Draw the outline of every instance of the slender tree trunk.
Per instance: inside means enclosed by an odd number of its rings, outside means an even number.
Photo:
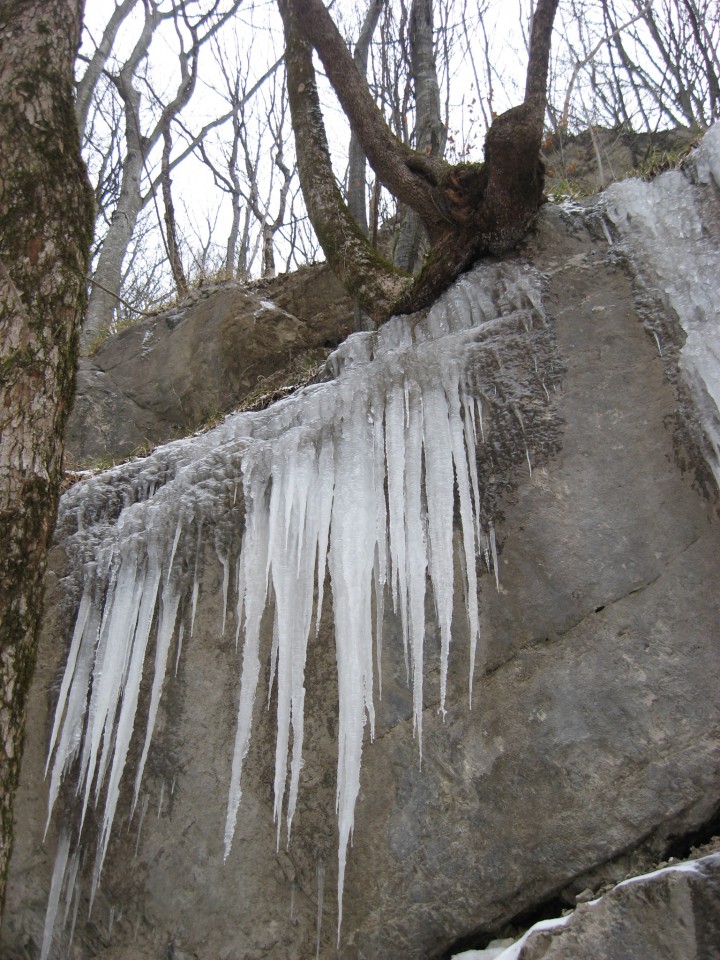
[[[100,42],[76,88],[76,103],[75,107],[78,124],[81,135],[85,129],[94,91],[106,65],[119,30],[121,26],[139,0],[123,0],[120,4],[115,7],[105,28]]]
[[[35,663],[46,551],[54,525],[62,471],[63,431],[74,393],[77,337],[85,294],[85,277],[93,224],[92,195],[81,159],[73,99],[73,66],[78,46],[82,0],[0,0],[0,909],[4,900],[13,829],[13,806],[23,746],[26,701]]]
[[[368,236],[367,202],[366,197],[366,170],[367,164],[364,150],[356,134],[351,130],[348,160],[348,178],[347,199],[350,212],[364,233]],[[359,74],[365,79],[367,75],[368,60],[371,41],[379,20],[384,0],[372,0],[366,13],[358,40],[354,48],[353,58]]]
[[[177,234],[177,225],[172,194],[172,183],[170,171],[170,156],[172,145],[172,140],[169,121],[163,128],[163,149],[161,165],[161,177],[167,250],[170,267],[178,295],[182,298],[188,293],[188,283],[182,263]]]
[[[144,145],[137,124],[140,105],[140,94],[130,85],[123,85],[121,90],[125,103],[125,119],[126,153],[123,161],[120,194],[95,268],[81,340],[82,353],[87,353],[95,339],[108,327],[117,304],[122,282],[122,265],[143,204],[141,181],[144,160],[143,155]]]
[[[440,96],[434,48],[433,0],[413,0],[410,15],[410,44],[412,73],[414,78],[416,111],[415,148],[421,155],[442,159],[445,148],[447,132],[441,118]],[[425,234],[418,212],[410,208],[405,213],[395,248],[394,262],[403,269],[413,273],[418,262]]]
[[[237,167],[239,149],[239,118],[238,113],[239,103],[235,102],[232,116],[233,126],[233,136],[231,154],[228,160],[228,177],[230,188],[232,219],[226,247],[225,270],[227,278],[231,280],[235,275],[238,243],[240,234],[241,201],[242,197],[240,180]],[[240,99],[236,90],[236,97]]]
[[[266,279],[273,279],[276,275],[276,269],[273,238],[274,236],[273,224],[265,220],[262,224],[262,276]]]

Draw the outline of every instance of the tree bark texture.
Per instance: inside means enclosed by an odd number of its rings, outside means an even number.
[[[78,333],[85,296],[87,264],[93,226],[92,194],[81,158],[73,98],[73,67],[79,39],[83,0],[0,0],[0,910],[4,901],[7,870],[12,845],[13,808],[23,744],[26,700],[34,668],[46,551],[54,524],[62,471],[62,436],[74,393]]]
[[[435,216],[431,191],[443,169],[443,165],[414,151],[396,138],[389,129],[366,84],[357,69],[352,56],[322,0],[293,0],[284,5],[291,8],[297,25],[316,50],[345,114],[364,149],[368,161],[384,185],[401,201],[418,210],[423,220],[432,222]]]
[[[165,231],[168,259],[178,296],[182,298],[188,293],[189,287],[183,266],[178,239],[177,224],[172,193],[172,181],[170,171],[170,157],[172,146],[172,140],[169,121],[167,125],[163,130],[163,148],[161,166],[162,198],[163,196]]]

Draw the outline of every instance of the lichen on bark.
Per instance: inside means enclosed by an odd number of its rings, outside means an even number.
[[[85,278],[93,226],[92,196],[81,156],[73,102],[73,67],[79,39],[82,0],[0,0],[0,547],[0,871],[0,911],[4,902],[7,869],[12,846],[13,804],[22,753],[26,702],[35,664],[37,630],[40,618],[45,557],[54,524],[62,470],[62,436],[74,393],[78,329],[85,297]]]

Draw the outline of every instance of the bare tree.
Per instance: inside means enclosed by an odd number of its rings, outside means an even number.
[[[118,201],[110,218],[95,269],[82,340],[84,350],[111,320],[120,292],[123,264],[140,211],[152,200],[158,187],[163,190],[165,201],[166,244],[169,259],[178,288],[182,289],[184,281],[180,260],[170,186],[170,172],[175,164],[170,158],[172,146],[171,125],[189,101],[195,88],[201,48],[232,16],[243,0],[229,0],[227,7],[221,8],[220,0],[214,0],[206,11],[198,13],[196,5],[189,0],[172,0],[168,9],[163,9],[159,0],[144,0],[144,23],[133,49],[121,66],[114,68],[110,62],[111,44],[102,45],[102,66],[94,87],[97,92],[100,76],[109,80],[121,101],[124,118],[124,152],[122,157]],[[167,20],[173,23],[179,46],[178,63],[180,76],[173,96],[164,104],[154,91],[147,70],[147,60],[154,35],[159,26]],[[164,147],[160,174],[155,178],[149,177],[148,165],[151,152],[162,139]],[[151,122],[143,132],[144,104],[151,110]]]
[[[434,50],[433,0],[413,0],[410,13],[410,58],[415,91],[415,108],[416,120],[413,146],[418,153],[435,158],[442,158],[445,150],[447,129],[441,118],[440,96]],[[418,213],[410,206],[403,217],[394,252],[394,264],[407,271],[413,272],[418,261],[424,232]]]
[[[74,396],[77,337],[85,294],[85,279],[93,224],[92,195],[83,164],[73,102],[73,67],[79,40],[81,4],[78,0],[0,0],[0,168],[3,177],[0,192],[0,533],[0,821],[0,914],[4,903],[7,872],[12,843],[13,807],[23,749],[26,703],[35,664],[46,553],[54,525],[62,474],[63,430]]]
[[[704,128],[720,115],[720,63],[717,52],[720,44],[720,9],[714,0],[604,0],[599,4],[585,0],[571,0],[564,19],[561,33],[566,55],[565,62],[559,64],[555,79],[557,102],[551,107],[550,114],[557,131],[583,129],[590,122],[633,130],[653,131],[661,127],[682,125]]]
[[[361,143],[352,129],[348,151],[348,168],[347,201],[350,212],[364,233],[368,235],[366,170],[367,166],[366,158]],[[379,21],[385,0],[371,0],[365,15],[357,42],[354,49],[353,58],[359,74],[365,80],[367,79],[368,63],[371,42]]]
[[[412,150],[393,136],[376,105],[330,15],[320,0],[279,0],[285,28],[288,89],[302,187],[308,211],[330,265],[359,304],[376,322],[385,319],[392,310],[410,310],[430,303],[451,280],[483,253],[501,254],[518,244],[535,218],[542,195],[542,171],[538,155],[543,135],[550,40],[558,0],[539,0],[534,13],[523,103],[496,118],[487,134],[485,163],[450,166],[436,157]],[[401,201],[417,212],[433,248],[423,269],[414,281],[373,252],[350,214],[333,177],[312,59],[315,48],[341,105],[379,179]]]

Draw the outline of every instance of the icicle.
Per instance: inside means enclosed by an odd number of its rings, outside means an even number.
[[[154,549],[148,543],[147,567],[129,661],[118,722],[115,734],[111,771],[106,793],[102,824],[94,873],[92,892],[93,898],[102,869],[110,838],[111,829],[120,790],[120,782],[123,772],[132,734],[147,645],[154,614],[161,573],[159,561]],[[104,748],[104,754],[110,754],[109,749]],[[103,778],[99,775],[99,784]]]
[[[423,393],[423,415],[432,428],[423,431],[425,478],[425,497],[427,508],[430,569],[441,640],[441,679],[440,712],[444,718],[453,603],[453,540],[454,481],[452,445],[448,406],[444,391],[432,387]],[[422,682],[422,670],[414,681],[415,685]]]
[[[60,836],[56,855],[44,925],[40,960],[47,960],[52,944],[54,927],[65,873],[70,845],[70,833],[64,829]]]
[[[75,673],[81,644],[91,607],[92,591],[92,579],[85,582],[84,591],[80,602],[67,662],[61,685],[50,741],[45,768],[45,777],[47,775],[50,762],[56,742],[61,720],[64,713],[72,678]]]
[[[323,862],[319,862],[317,866],[317,907],[316,930],[316,960],[319,960],[320,955],[321,935],[322,918],[324,894],[324,883],[325,871]],[[338,928],[338,946],[339,944],[339,926]]]
[[[63,916],[62,927],[64,929],[66,925],[70,907],[75,891],[78,871],[80,864],[80,851],[76,848],[71,858],[66,873],[67,878],[65,886],[65,908]]]
[[[227,615],[228,596],[229,586],[229,578],[230,570],[229,557],[218,554],[218,558],[223,568],[222,591],[223,600],[222,613],[221,636],[225,636],[225,631]]]
[[[136,803],[154,729],[164,680],[166,674],[168,657],[176,620],[180,597],[169,584],[166,588],[157,632],[154,673],[144,741],[141,757],[137,769],[131,815]],[[180,638],[178,648],[178,658],[180,650]]]
[[[489,538],[492,561],[492,568],[495,574],[496,588],[499,592],[500,587],[499,580],[499,570],[497,550],[495,531],[494,527],[491,523],[489,526]]]
[[[82,821],[91,799],[103,799],[90,901],[95,895],[106,854],[131,739],[142,741],[131,797],[140,808],[136,852],[149,797],[140,795],[176,628],[175,675],[179,667],[185,621],[193,635],[201,585],[203,526],[213,533],[222,573],[222,626],[225,630],[232,564],[236,562],[236,644],[242,641],[238,714],[224,835],[225,857],[230,854],[242,792],[241,777],[249,747],[261,664],[260,628],[269,605],[274,611],[269,685],[277,704],[273,806],[279,846],[282,820],[289,840],[297,804],[303,760],[306,658],[311,633],[318,636],[328,573],[333,604],[339,698],[336,806],[338,817],[338,926],[340,930],[346,857],[352,838],[365,731],[374,737],[376,685],[380,695],[385,590],[400,621],[406,672],[412,691],[413,727],[422,761],[423,733],[426,591],[431,590],[440,640],[440,710],[445,712],[455,586],[454,545],[460,552],[460,577],[470,635],[469,693],[479,637],[476,558],[483,549],[500,588],[494,529],[482,513],[477,451],[492,420],[481,399],[498,393],[492,379],[481,380],[489,355],[502,360],[501,334],[533,327],[532,310],[540,311],[540,282],[535,272],[495,264],[463,277],[452,291],[416,322],[396,317],[379,333],[348,338],[329,365],[338,379],[307,389],[263,412],[231,416],[210,433],[163,447],[146,460],[113,472],[127,506],[118,512],[118,496],[108,479],[90,483],[83,495],[94,499],[92,509],[76,508],[71,490],[65,511],[86,576],[49,746],[50,808],[70,767],[76,766]],[[145,726],[138,737],[139,690],[154,623],[155,649]],[[230,555],[237,533],[237,483],[243,483],[244,527],[241,551]],[[105,509],[101,498],[111,493],[114,507]],[[459,530],[453,533],[456,505]]]
[[[80,900],[81,898],[81,889],[79,883],[76,887],[75,892],[72,916],[68,942],[69,949],[71,947],[74,939],[74,934],[76,926]]]
[[[181,623],[178,630],[177,643],[177,648],[174,671],[174,676],[177,677],[183,642],[184,630],[184,623]]]
[[[406,543],[404,528],[405,509],[404,502],[405,422],[405,409],[406,395],[404,385],[390,385],[386,401],[386,452],[390,546],[392,598],[395,612],[400,611],[406,675],[408,682],[410,678],[409,655],[409,635],[407,599]]]
[[[241,682],[235,745],[233,757],[225,832],[225,860],[228,856],[232,843],[241,795],[240,779],[244,760],[249,748],[253,709],[260,669],[259,652],[259,631],[267,595],[268,518],[264,506],[267,490],[266,484],[256,488],[252,481],[254,465],[251,460],[243,465],[243,484],[247,515],[245,535],[240,561],[243,566],[243,581],[245,588],[243,603],[245,630]]]
[[[174,538],[167,567],[166,583],[169,583],[171,573],[173,568],[175,556],[182,530],[182,514],[178,519]]]
[[[145,794],[142,799],[140,806],[140,812],[136,837],[134,856],[138,856],[139,847],[143,825],[149,802],[149,795]]]
[[[191,607],[190,638],[193,636],[196,611],[199,592],[199,574],[200,558],[202,542],[202,519],[198,523],[198,529],[193,581]]]
[[[450,409],[450,426],[452,453],[458,494],[463,550],[465,595],[470,641],[468,680],[469,705],[472,706],[472,693],[477,644],[479,637],[479,616],[477,592],[476,552],[479,541],[479,490],[476,461],[476,435],[473,429],[468,429],[468,407],[459,391],[455,380],[448,378],[446,386]],[[461,413],[461,404],[465,415]]]
[[[277,611],[275,611],[272,639],[270,661],[270,667],[268,685],[267,705],[268,711],[270,708],[273,688],[274,688],[277,670],[278,648],[279,643],[278,634],[278,630]]]
[[[422,744],[423,676],[425,621],[425,599],[427,551],[422,505],[422,461],[423,413],[421,397],[415,393],[408,407],[410,417],[406,435],[404,480],[405,528],[407,567],[407,591],[413,703],[413,731],[418,743],[419,762],[422,762]]]

